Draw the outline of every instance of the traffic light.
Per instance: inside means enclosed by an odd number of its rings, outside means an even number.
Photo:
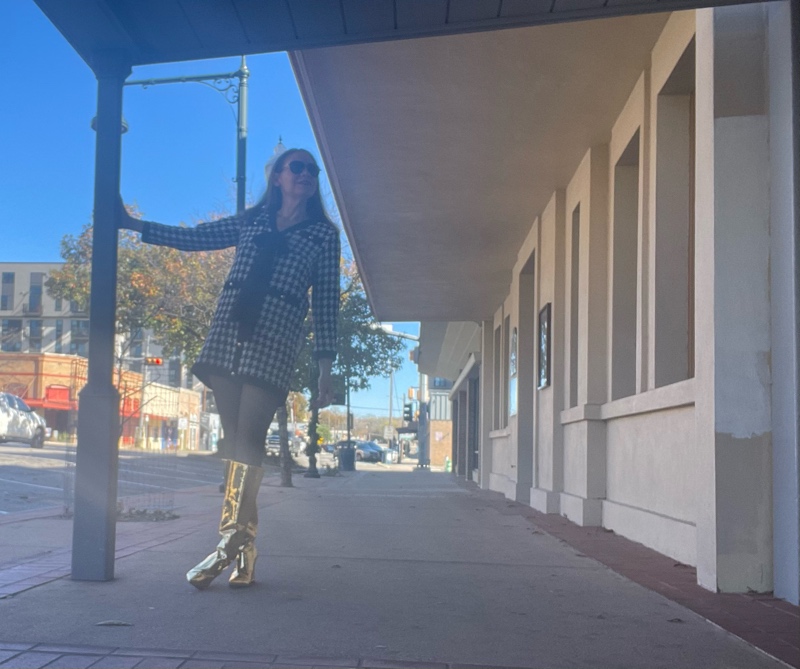
[[[159,366],[163,365],[163,359],[160,357],[144,357],[144,364],[147,365]]]
[[[411,403],[405,403],[403,410],[403,417],[404,421],[409,422],[413,421],[413,407]]]

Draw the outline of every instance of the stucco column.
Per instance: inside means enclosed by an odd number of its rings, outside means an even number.
[[[697,342],[695,360],[697,391],[697,557],[698,581],[704,587],[725,592],[768,591],[772,589],[771,391],[770,300],[770,173],[765,50],[767,9],[761,4],[699,11],[697,24],[696,173],[696,306]]]
[[[492,451],[490,433],[492,428],[493,408],[493,383],[494,373],[493,336],[493,320],[486,320],[481,323],[481,346],[480,391],[479,395],[480,409],[479,450],[480,454],[479,473],[479,485],[483,488],[489,488],[492,465]]]
[[[534,484],[530,492],[530,503],[533,508],[546,513],[558,513],[560,509],[560,493],[563,488],[564,471],[563,436],[561,413],[564,406],[564,339],[563,335],[565,324],[565,255],[566,193],[562,188],[555,192],[540,218],[539,227],[538,263],[536,269],[536,276],[538,284],[538,307],[540,311],[549,302],[551,315],[550,334],[550,386],[539,387],[539,375],[538,358],[535,365],[534,400],[536,406]],[[538,313],[534,338],[537,351],[539,346]]]
[[[470,479],[467,431],[467,422],[468,412],[467,391],[459,391],[457,404],[458,408],[457,421],[457,448],[458,452],[457,459],[457,475]]]
[[[800,394],[798,390],[798,319],[797,295],[800,290],[800,273],[798,267],[800,237],[797,233],[797,222],[800,218],[800,140],[800,113],[792,111],[800,108],[800,68],[791,66],[800,60],[800,0],[767,4],[767,50],[769,85],[771,231],[772,370],[774,588],[775,595],[797,604],[800,599],[800,509],[798,505],[798,490],[800,486],[800,459],[798,455],[798,422]]]
[[[607,401],[607,364],[608,209],[608,147],[604,145],[592,148],[586,155],[567,191],[567,252],[571,260],[565,293],[578,300],[576,309],[572,309],[564,332],[573,350],[577,336],[577,356],[570,354],[570,365],[577,363],[577,370],[571,370],[569,397],[577,404],[561,412],[561,421],[564,428],[564,486],[560,498],[560,513],[579,525],[599,525],[602,521],[602,502],[606,494],[606,427],[600,416],[600,406]],[[571,283],[577,279],[577,292]],[[577,316],[577,325],[570,321]]]

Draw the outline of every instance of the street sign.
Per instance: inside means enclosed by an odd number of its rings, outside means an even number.
[[[396,436],[395,428],[391,426],[386,426],[384,429],[384,439],[389,440],[393,440]]]

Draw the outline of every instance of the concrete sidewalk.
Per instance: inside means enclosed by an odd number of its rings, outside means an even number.
[[[294,489],[282,489],[272,477],[262,486],[259,508],[262,521],[259,541],[258,585],[244,591],[231,591],[222,576],[205,592],[197,592],[185,582],[184,571],[213,549],[221,495],[211,486],[177,495],[180,519],[156,523],[120,523],[116,581],[106,583],[74,582],[58,574],[68,569],[68,554],[55,549],[19,560],[19,542],[45,545],[55,522],[68,527],[69,521],[45,517],[0,525],[0,546],[6,546],[15,526],[17,558],[0,548],[0,625],[0,667],[103,667],[344,666],[381,667],[474,665],[488,667],[779,667],[784,665],[683,606],[624,577],[544,531],[533,513],[496,495],[460,484],[450,474],[376,467],[314,481],[296,476]],[[40,564],[52,568],[12,591],[11,570],[23,568],[32,574]]]

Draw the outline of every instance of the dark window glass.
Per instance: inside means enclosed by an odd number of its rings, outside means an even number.
[[[88,355],[89,320],[71,320],[70,353],[84,357]]]
[[[42,340],[43,324],[41,320],[31,320],[29,323],[29,338],[30,350],[33,352],[41,352],[42,348]]]
[[[14,294],[15,274],[12,272],[2,272],[2,283],[0,291],[0,310],[4,310],[13,311],[14,307]]]
[[[42,301],[44,273],[38,272],[31,272],[30,287],[28,304],[29,310],[34,313],[40,312],[42,307]]]
[[[63,320],[59,319],[55,323],[55,353],[63,353]]]
[[[5,352],[20,352],[22,347],[22,319],[3,319],[2,326],[0,349]]]

